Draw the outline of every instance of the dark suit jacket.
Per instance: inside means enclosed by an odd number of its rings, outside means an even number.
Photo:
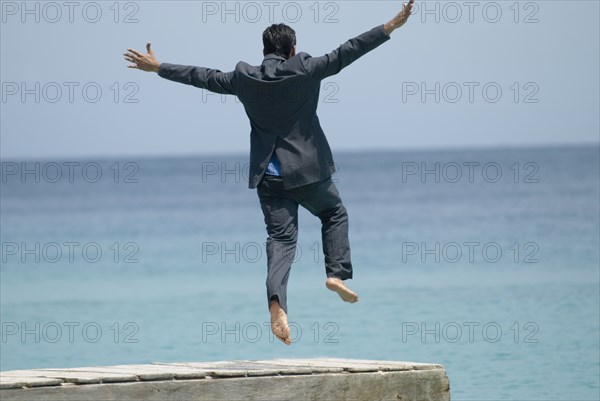
[[[312,57],[303,51],[287,60],[273,53],[266,55],[260,66],[252,66],[244,62],[239,62],[233,71],[225,73],[215,69],[162,63],[158,73],[163,78],[209,90],[218,93],[236,95],[244,107],[251,124],[251,138],[249,180],[249,188],[255,188],[263,177],[273,149],[281,163],[284,188],[288,189],[327,179],[335,172],[332,154],[316,113],[318,103],[321,80],[338,73],[357,59],[391,38],[385,34],[383,24],[372,29],[344,43],[330,53],[320,57]]]

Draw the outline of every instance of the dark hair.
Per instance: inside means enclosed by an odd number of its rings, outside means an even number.
[[[290,27],[282,23],[280,24],[274,24],[266,28],[263,34],[263,42],[265,54],[269,54],[274,53],[287,59],[294,45],[296,45],[296,40],[295,31]]]

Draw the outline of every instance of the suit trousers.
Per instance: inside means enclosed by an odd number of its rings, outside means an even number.
[[[283,310],[287,313],[287,284],[292,263],[295,257],[298,232],[298,206],[300,205],[319,218],[322,224],[321,232],[326,273],[326,277],[335,277],[343,280],[352,278],[352,270],[350,249],[348,235],[348,216],[335,185],[330,177],[325,180],[290,189],[284,189],[282,177],[265,175],[257,186],[257,193],[263,213],[268,235],[266,244],[267,260],[267,277],[266,282],[268,303],[276,297]]]

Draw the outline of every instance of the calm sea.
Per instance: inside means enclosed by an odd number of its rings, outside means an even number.
[[[349,284],[361,295],[359,304],[346,304],[324,287],[325,274],[318,219],[305,210],[300,211],[298,250],[290,277],[288,302],[294,342],[289,348],[272,338],[267,325],[265,227],[256,192],[247,188],[247,156],[203,156],[172,158],[132,158],[84,160],[2,161],[1,210],[1,370],[136,363],[320,357],[375,359],[441,363],[446,367],[454,400],[596,400],[600,398],[599,289],[600,208],[599,147],[570,147],[400,152],[337,153],[335,179],[350,216],[350,238],[355,274]]]

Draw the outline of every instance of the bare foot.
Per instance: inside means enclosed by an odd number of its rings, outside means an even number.
[[[270,303],[271,325],[272,331],[274,335],[287,345],[291,345],[291,337],[290,330],[288,324],[287,314],[285,312],[281,307],[277,301],[273,301]]]
[[[341,297],[344,302],[354,303],[358,301],[358,295],[349,289],[340,278],[328,277],[326,280],[326,287],[331,290],[337,293]]]

